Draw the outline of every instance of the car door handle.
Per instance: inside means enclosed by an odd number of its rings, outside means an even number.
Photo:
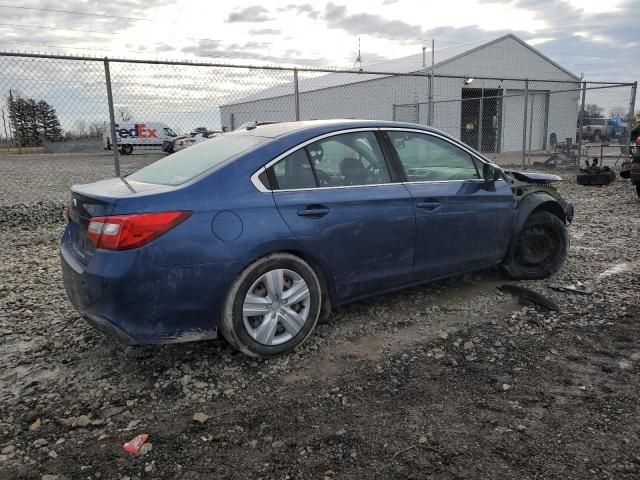
[[[434,202],[424,201],[422,202],[418,202],[416,203],[416,207],[422,209],[430,211],[434,211],[441,207],[441,203],[439,202]]]
[[[330,209],[324,206],[315,205],[313,206],[309,206],[304,209],[296,211],[298,215],[301,216],[313,218],[320,218],[325,216],[330,213]]]

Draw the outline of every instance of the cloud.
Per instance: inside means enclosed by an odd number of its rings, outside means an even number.
[[[329,28],[339,28],[356,35],[361,34],[366,34],[389,38],[417,38],[423,36],[423,31],[421,27],[417,25],[412,25],[400,20],[391,20],[379,15],[375,15],[366,13],[348,14],[346,7],[329,2],[326,6],[323,18],[326,21]]]
[[[267,21],[271,20],[268,16],[268,10],[261,6],[255,5],[231,13],[226,21],[230,23],[241,22],[249,22],[258,23]]]
[[[327,59],[322,57],[312,58],[305,57],[302,51],[295,49],[287,49],[280,55],[263,53],[270,49],[264,48],[272,44],[261,42],[249,42],[242,44],[235,43],[228,45],[222,45],[220,41],[212,40],[200,40],[195,44],[182,48],[182,52],[193,54],[194,56],[208,58],[228,58],[254,60],[276,63],[293,63],[311,66],[319,66],[327,64]]]
[[[288,11],[293,11],[300,15],[305,14],[312,19],[316,19],[320,16],[321,12],[317,10],[310,4],[290,4],[286,6],[280,8],[277,10],[281,12]]]
[[[253,29],[249,31],[249,34],[254,35],[278,35],[282,34],[282,30],[276,29],[265,28],[263,29]]]

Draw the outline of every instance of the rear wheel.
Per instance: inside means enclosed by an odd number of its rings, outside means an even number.
[[[636,192],[639,198],[640,196],[640,184],[639,184],[637,185],[636,186]]]
[[[120,148],[120,153],[123,155],[129,155],[131,154],[133,150],[133,146],[131,145],[122,145]]]
[[[220,329],[222,334],[232,346],[250,356],[260,358],[270,358],[290,352],[304,341],[314,329],[321,311],[322,288],[316,274],[309,264],[298,257],[286,253],[270,254],[255,262],[242,272],[231,287],[226,297]]]
[[[569,241],[566,226],[560,218],[546,211],[538,211],[530,215],[518,235],[514,249],[509,260],[503,266],[504,270],[514,279],[539,279],[548,277],[559,270],[564,262],[568,251]]]
[[[595,143],[599,143],[601,140],[601,136],[600,132],[595,132],[593,136],[593,142]]]

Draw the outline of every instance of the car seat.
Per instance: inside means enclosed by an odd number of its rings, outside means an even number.
[[[344,185],[360,185],[369,183],[367,171],[360,159],[349,157],[345,157],[340,163],[340,171],[344,178]]]

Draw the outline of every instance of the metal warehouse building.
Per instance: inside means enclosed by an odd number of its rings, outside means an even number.
[[[434,51],[433,62],[431,52],[424,53],[366,66],[366,72],[435,74],[430,87],[428,76],[396,76],[353,72],[324,74],[301,72],[298,83],[300,119],[357,118],[405,121],[432,125],[485,152],[515,152],[523,148],[523,130],[527,130],[527,148],[531,150],[547,149],[552,133],[559,141],[575,135],[578,111],[578,77],[544,55],[512,33],[489,41],[476,42]],[[246,97],[235,103],[220,106],[223,127],[233,129],[248,121],[291,121],[297,118],[293,83],[275,86]],[[525,87],[528,93],[525,129]],[[524,79],[531,79],[526,87]]]

